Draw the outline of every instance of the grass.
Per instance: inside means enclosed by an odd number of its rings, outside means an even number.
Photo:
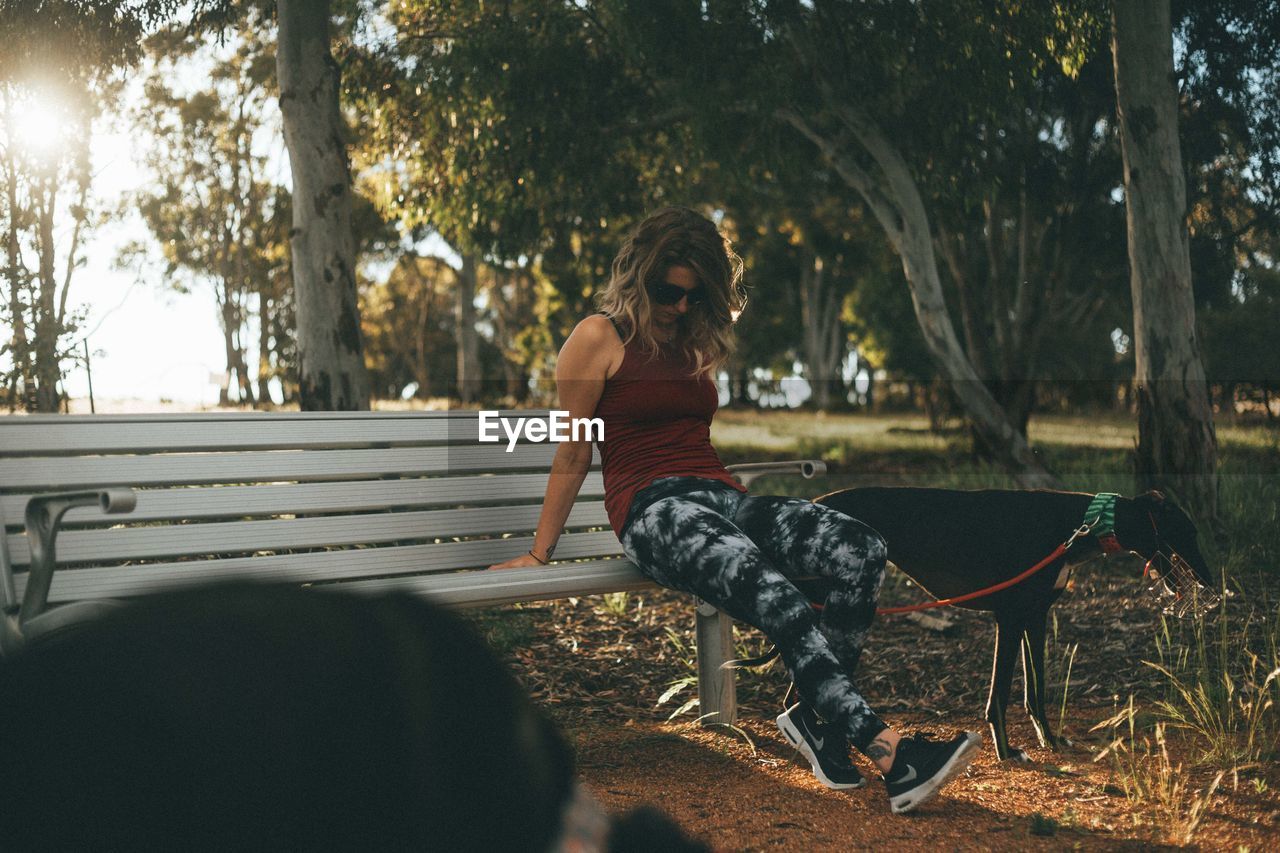
[[[831,469],[827,476],[809,484],[782,477],[759,481],[770,488],[810,495],[825,488],[892,483],[957,488],[1012,487],[1011,478],[1001,470],[973,460],[967,435],[957,430],[940,435],[929,432],[927,419],[921,415],[837,415],[801,412],[761,413],[727,410],[719,414],[713,428],[713,441],[726,462],[805,457],[825,460]],[[1092,417],[1044,416],[1032,420],[1029,438],[1050,469],[1057,473],[1069,490],[1135,492],[1131,458],[1137,430],[1132,418],[1105,414]],[[1280,471],[1280,432],[1262,427],[1229,423],[1218,425],[1224,512],[1255,512],[1246,505],[1260,488],[1273,492],[1269,507],[1273,524],[1278,511],[1273,494]]]
[[[526,647],[536,634],[533,616],[527,611],[518,607],[513,608],[466,610],[458,611],[484,639],[489,646],[500,655],[509,655],[517,649]]]
[[[657,701],[658,707],[666,704],[691,688],[696,695],[697,683],[696,650],[689,645],[680,633],[669,627],[665,631],[666,643],[674,652],[682,672],[679,677],[668,683],[667,688]],[[777,658],[762,667],[735,669],[736,685],[739,697],[745,695],[754,700],[759,698],[761,691],[771,687],[771,680],[764,675],[780,664]],[[764,654],[772,645],[768,639],[759,633],[740,630],[736,624],[733,629],[734,649],[733,658],[739,660],[754,658]],[[697,708],[699,704],[697,695],[685,699],[667,718],[672,720]]]
[[[630,603],[630,593],[624,592],[607,593],[600,596],[600,607],[604,612],[617,618],[621,618],[626,616]]]
[[[1134,805],[1145,809],[1155,828],[1170,842],[1183,845],[1190,844],[1227,772],[1221,769],[1203,789],[1193,786],[1181,763],[1176,763],[1170,758],[1165,722],[1155,722],[1152,735],[1145,734],[1147,724],[1139,724],[1140,713],[1131,696],[1127,706],[1114,716],[1098,724],[1095,729],[1110,729],[1112,742],[1094,758],[1095,762],[1111,758],[1114,777],[1127,799]]]
[[[1156,708],[1168,724],[1193,736],[1198,745],[1198,761],[1224,769],[1238,769],[1276,758],[1280,740],[1280,620],[1265,614],[1250,613],[1240,631],[1229,630],[1227,618],[1221,618],[1213,625],[1200,618],[1189,626],[1173,626],[1165,619],[1158,639],[1159,661],[1147,663],[1165,676],[1166,697],[1156,702]],[[1253,641],[1248,622],[1253,620],[1261,620],[1261,655],[1251,647]]]

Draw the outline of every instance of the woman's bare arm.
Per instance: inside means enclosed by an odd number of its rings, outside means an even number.
[[[621,362],[622,346],[610,322],[602,316],[595,315],[580,322],[561,349],[557,363],[556,376],[559,407],[568,411],[570,419],[593,417],[606,380]],[[557,541],[591,464],[593,444],[588,440],[561,442],[554,457],[532,550],[537,558],[527,553],[490,567],[500,569],[540,565]]]

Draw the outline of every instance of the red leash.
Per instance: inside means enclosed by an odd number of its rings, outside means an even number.
[[[984,589],[948,598],[916,605],[888,608],[877,608],[876,615],[890,615],[917,611],[956,604],[998,592],[1024,581],[1065,554],[1079,536],[1091,533],[1094,525],[1086,523],[1073,532],[1072,536],[1058,547],[1049,555],[1030,568],[1015,577]],[[757,658],[729,661],[721,664],[721,668],[734,668],[760,666],[776,657],[778,650],[776,643],[772,650]],[[822,611],[825,607],[819,602],[809,602],[816,611]]]
[[[878,615],[900,614],[956,604],[995,593],[1015,585],[1025,580],[1065,554],[1071,540],[1066,543],[1059,545],[1057,549],[1041,561],[1017,576],[987,588],[953,597],[915,605],[889,608],[879,608],[875,611]]]
[[[889,608],[877,608],[876,615],[890,615],[918,611],[957,604],[996,593],[1022,582],[1064,555],[1079,536],[1092,533],[1093,524],[1086,523],[1072,533],[1070,538],[1056,548],[1053,552],[1030,568],[1010,579],[980,590],[945,599],[914,605]],[[810,602],[815,609],[821,611],[824,605],[816,602]]]

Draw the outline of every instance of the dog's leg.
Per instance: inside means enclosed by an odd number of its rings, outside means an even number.
[[[1018,616],[1008,616],[1001,619],[998,615],[995,652],[990,690],[986,710],[986,718],[989,724],[998,759],[1028,762],[1029,758],[1023,750],[1011,748],[1007,738],[1005,714],[1010,694],[1012,678],[1023,629],[1022,619]]]
[[[1024,706],[1036,731],[1041,746],[1055,749],[1071,745],[1070,741],[1054,733],[1048,721],[1045,703],[1044,657],[1047,612],[1029,618],[1022,639],[1022,656],[1025,687]]]

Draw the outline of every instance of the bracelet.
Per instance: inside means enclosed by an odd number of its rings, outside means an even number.
[[[527,553],[531,556],[542,565],[548,565],[548,560],[541,559],[531,548]]]

